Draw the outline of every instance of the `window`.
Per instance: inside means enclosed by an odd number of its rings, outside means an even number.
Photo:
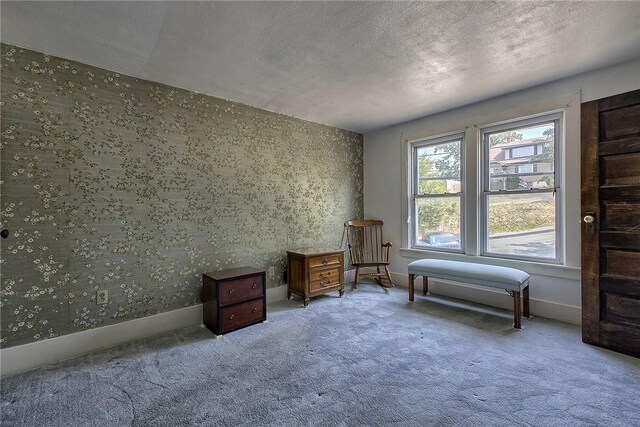
[[[529,101],[523,98],[517,108],[511,111],[480,107],[469,110],[470,114],[465,118],[458,112],[421,120],[418,125],[402,127],[402,167],[404,178],[401,193],[402,230],[400,254],[410,258],[429,257],[454,260],[471,260],[544,273],[557,273],[563,277],[574,277],[580,262],[580,223],[574,219],[580,217],[580,155],[564,155],[580,151],[580,93],[546,100]],[[441,191],[436,194],[418,191],[418,152],[428,154],[444,153],[435,146],[452,142],[460,144],[459,194],[450,189],[448,193]],[[448,214],[449,222],[445,222],[439,210],[431,217],[422,205],[433,205],[439,197],[453,205],[455,216]],[[511,158],[511,149],[533,146],[533,154]],[[426,147],[432,147],[432,153],[425,153]]]
[[[413,218],[412,225],[412,247],[449,251],[462,251],[463,199],[463,184],[462,175],[463,157],[462,152],[463,134],[457,134],[432,139],[413,142],[411,146],[413,170],[412,199]]]
[[[482,129],[482,138],[484,151],[483,184],[483,215],[482,219],[483,237],[483,255],[501,256],[510,258],[527,259],[559,260],[560,248],[560,230],[558,194],[558,152],[561,114],[532,118]],[[501,150],[511,150],[511,157],[503,155]],[[527,144],[518,148],[509,146]]]
[[[532,156],[535,154],[535,150],[534,146],[525,146],[523,147],[511,148],[511,158],[516,158],[523,157]]]
[[[518,165],[517,168],[517,173],[521,174],[526,173],[532,173],[534,170],[534,165],[532,164],[527,164],[523,165]]]

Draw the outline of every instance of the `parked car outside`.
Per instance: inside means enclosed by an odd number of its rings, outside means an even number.
[[[425,233],[422,237],[421,242],[429,246],[441,248],[460,248],[460,239],[458,235],[451,233],[437,232],[439,233]]]

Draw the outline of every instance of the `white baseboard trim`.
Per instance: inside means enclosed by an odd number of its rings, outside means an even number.
[[[503,309],[512,310],[513,299],[506,292],[496,289],[443,280],[431,279],[429,282],[429,291],[436,295],[440,295],[458,299],[482,304]],[[531,314],[535,317],[542,317],[577,325],[581,325],[581,308],[556,302],[530,298],[530,306]],[[408,275],[399,273],[392,272],[392,276],[395,284],[403,287],[408,288]],[[418,278],[415,282],[415,295],[417,301],[422,295],[422,279]]]
[[[141,318],[61,336],[31,343],[7,348],[0,350],[0,377],[26,371],[73,358],[91,352],[149,336],[195,324],[202,323],[202,304],[188,307]],[[268,305],[286,299],[287,285],[266,289],[266,297]]]
[[[272,304],[281,301],[285,300],[287,297],[287,291],[288,287],[286,284],[272,288],[266,289],[266,298],[267,304]]]
[[[345,270],[344,273],[344,283],[350,283],[355,281],[355,269],[350,269],[352,270]]]
[[[110,325],[87,330],[58,337],[12,347],[0,350],[0,376],[10,375],[76,357],[97,350],[163,332],[202,322],[202,304],[197,305]]]

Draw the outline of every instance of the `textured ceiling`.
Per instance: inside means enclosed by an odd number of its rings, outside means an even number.
[[[640,56],[640,2],[290,2],[0,2],[2,41],[115,71],[252,105],[261,108],[360,132],[364,132]]]

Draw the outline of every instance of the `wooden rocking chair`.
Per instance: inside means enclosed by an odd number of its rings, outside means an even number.
[[[383,243],[383,237],[382,233],[383,225],[383,221],[377,220],[351,220],[344,223],[351,264],[356,268],[354,289],[357,289],[360,277],[363,276],[374,278],[381,287],[386,288],[394,286],[388,267],[389,263],[391,243],[389,242]],[[360,273],[360,267],[376,267],[377,272]],[[382,278],[389,282],[383,284]],[[381,267],[385,269],[381,273]]]

